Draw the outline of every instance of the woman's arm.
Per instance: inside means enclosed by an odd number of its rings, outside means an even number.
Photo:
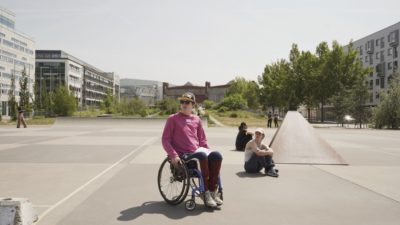
[[[205,133],[205,132],[202,125],[202,121],[199,117],[199,123],[197,128],[197,132],[199,144],[200,147],[203,147],[209,149],[208,142],[207,144],[207,139]]]
[[[174,123],[173,118],[172,116],[168,118],[162,135],[162,144],[164,149],[167,153],[168,155],[171,159],[177,157],[178,155],[171,143],[172,143],[172,140],[174,132]]]
[[[251,150],[258,156],[271,156],[273,155],[273,151],[272,148],[270,148],[266,146],[263,144],[262,143],[261,148],[258,148],[255,142],[256,141],[252,141],[250,144]]]

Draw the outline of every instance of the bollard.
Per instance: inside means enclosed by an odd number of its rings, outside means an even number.
[[[38,217],[31,203],[28,199],[24,198],[0,198],[0,225],[30,225],[37,221]]]

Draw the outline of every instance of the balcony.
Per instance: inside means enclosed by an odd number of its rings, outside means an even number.
[[[381,63],[380,63],[375,67],[376,71],[378,77],[384,77],[385,75],[385,67],[386,69],[385,64],[385,62]]]
[[[394,47],[398,46],[399,40],[399,30],[394,30],[396,31],[392,31],[389,35],[388,37],[389,41],[389,45],[393,47]]]
[[[366,44],[366,50],[368,54],[373,54],[374,52],[374,40],[372,39],[373,40],[369,40]]]

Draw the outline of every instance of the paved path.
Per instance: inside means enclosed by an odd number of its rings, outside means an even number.
[[[160,138],[165,121],[153,119],[145,120],[116,120],[105,118],[101,120],[66,120],[59,122],[55,126],[33,127],[26,129],[16,129],[12,127],[0,126],[0,197],[27,197],[32,201],[40,215],[39,225],[157,224],[280,224],[306,225],[335,224],[377,224],[400,224],[400,132],[333,128],[324,128],[316,129],[319,134],[328,141],[350,165],[342,166],[278,165],[281,176],[277,179],[260,175],[250,176],[243,173],[243,153],[233,151],[237,128],[206,128],[210,146],[221,151],[224,157],[222,172],[225,202],[222,210],[214,211],[205,209],[200,202],[195,211],[187,212],[182,205],[175,207],[165,204],[158,192],[156,181],[157,170],[165,154],[162,150]],[[265,142],[269,143],[276,129],[268,129]]]

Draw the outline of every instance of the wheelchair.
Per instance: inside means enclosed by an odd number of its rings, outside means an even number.
[[[196,207],[196,203],[195,198],[198,197],[204,201],[204,191],[205,193],[203,178],[201,172],[198,168],[196,159],[191,159],[186,161],[181,159],[183,163],[178,168],[174,167],[170,161],[168,155],[163,161],[159,169],[158,174],[158,188],[161,195],[166,202],[171,205],[177,205],[185,201],[185,207],[189,211],[193,211]],[[223,199],[221,180],[219,175],[217,184],[218,186],[218,193],[221,199]],[[184,201],[188,197],[189,189],[191,189],[191,199]]]

